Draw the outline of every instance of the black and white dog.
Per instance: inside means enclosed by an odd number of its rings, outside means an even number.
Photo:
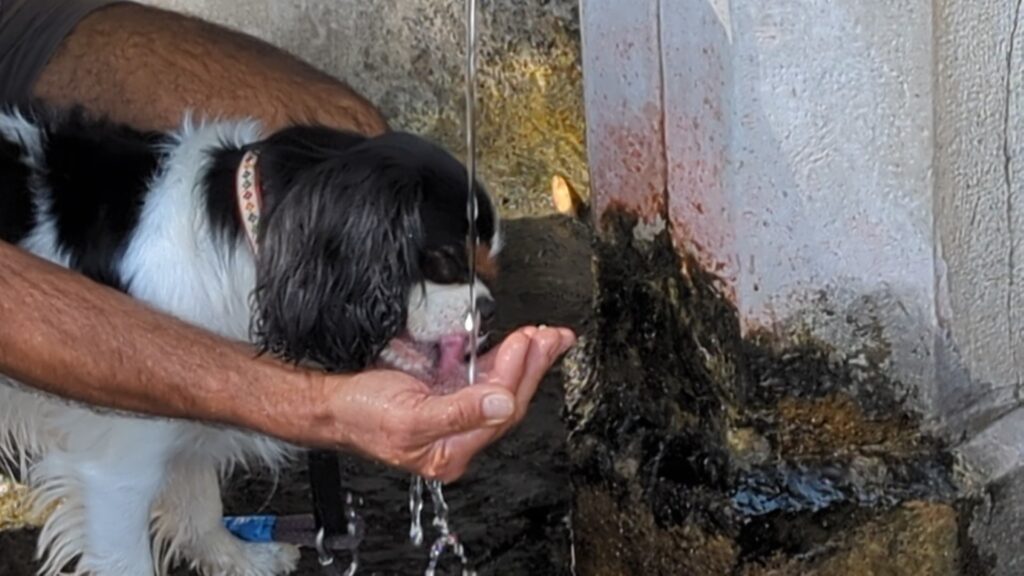
[[[229,338],[253,341],[269,353],[331,369],[356,369],[380,362],[431,382],[464,377],[470,257],[483,272],[491,271],[501,245],[498,216],[486,192],[477,184],[479,253],[468,250],[467,170],[443,149],[410,134],[392,133],[373,138],[312,126],[295,126],[267,135],[254,121],[187,121],[174,133],[143,133],[72,112],[35,109],[0,114],[0,239],[122,291],[154,307]],[[77,560],[76,572],[98,576],[141,576],[164,571],[172,561],[185,560],[208,574],[263,576],[291,572],[299,555],[291,545],[242,543],[221,525],[220,479],[235,463],[252,461],[281,466],[294,449],[275,440],[244,432],[181,421],[147,419],[100,412],[35,393],[0,375],[0,454],[21,467],[40,510],[59,504],[39,535],[44,574],[56,574]],[[483,315],[495,309],[485,273],[475,288]]]

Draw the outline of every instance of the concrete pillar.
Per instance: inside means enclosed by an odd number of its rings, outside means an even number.
[[[708,0],[583,0],[584,77],[593,193],[598,225],[597,327],[577,359],[568,397],[577,493],[577,554],[585,575],[638,569],[650,574],[847,574],[851,562],[895,574],[1012,574],[1020,559],[1023,510],[998,504],[1024,501],[1024,412],[1020,411],[1023,257],[1019,247],[1022,136],[1019,2],[901,0],[897,2]]]

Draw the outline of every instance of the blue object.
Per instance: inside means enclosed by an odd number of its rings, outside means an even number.
[[[240,539],[250,542],[272,542],[274,532],[277,522],[277,516],[245,516],[241,517],[225,517],[222,521],[228,530]]]

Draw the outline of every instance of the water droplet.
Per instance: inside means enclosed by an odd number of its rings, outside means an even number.
[[[412,543],[417,547],[423,544],[423,532],[421,518],[423,503],[422,493],[423,487],[423,478],[420,476],[414,476],[410,482],[409,497],[409,505],[411,517],[411,522],[409,536]]]

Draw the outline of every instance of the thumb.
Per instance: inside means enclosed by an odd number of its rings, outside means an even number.
[[[495,427],[507,423],[515,414],[515,398],[511,392],[502,386],[480,384],[467,387],[452,394],[426,397],[416,411],[419,429],[435,439],[486,427]]]

